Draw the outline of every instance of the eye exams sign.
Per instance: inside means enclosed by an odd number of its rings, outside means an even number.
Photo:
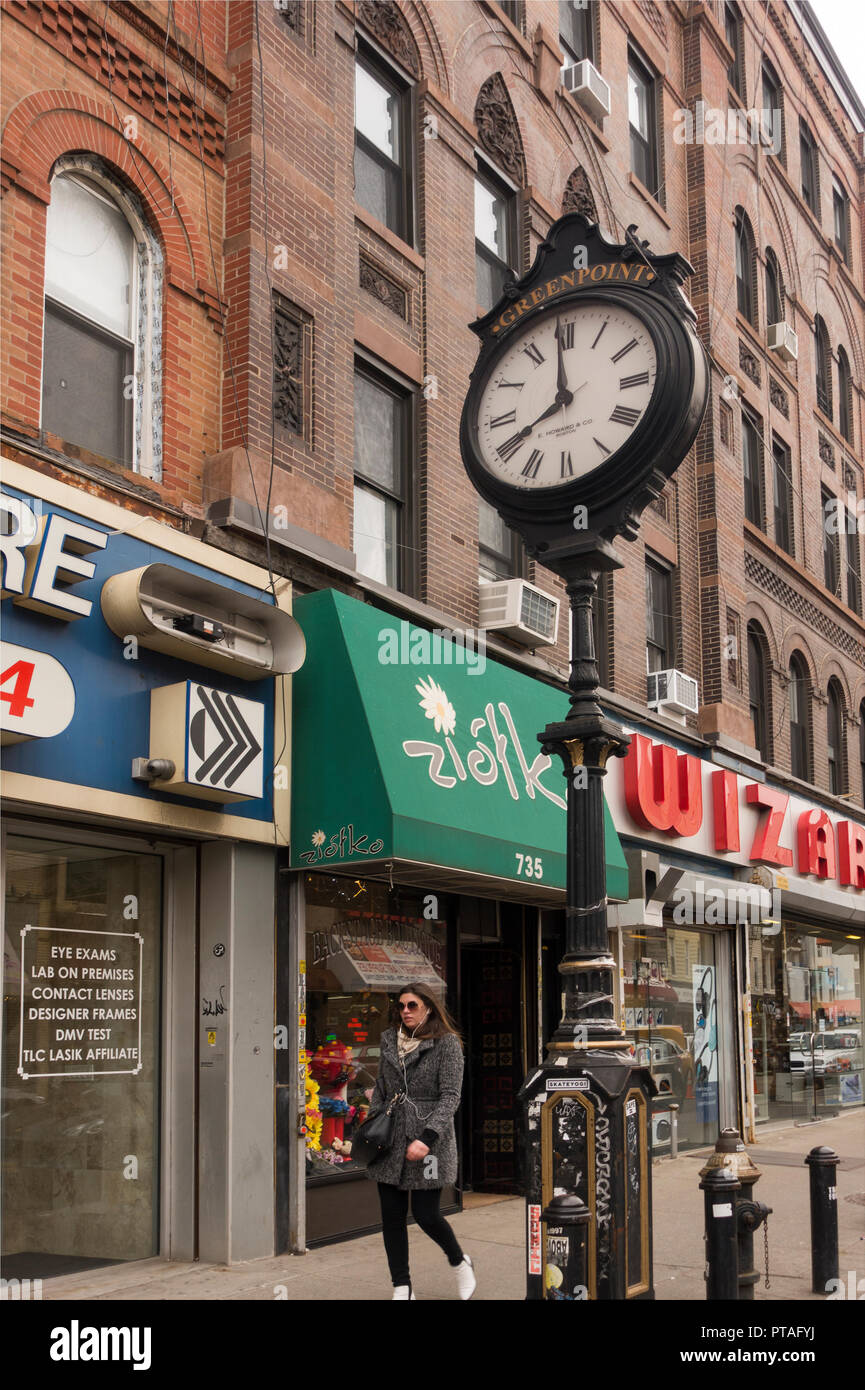
[[[142,1070],[141,1039],[143,937],[139,934],[35,927],[28,924],[21,930],[20,1027],[18,1074],[24,1080],[39,1076],[82,1076],[136,1074]]]

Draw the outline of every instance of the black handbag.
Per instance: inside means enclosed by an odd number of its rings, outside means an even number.
[[[351,1161],[361,1167],[365,1167],[383,1155],[391,1148],[393,1140],[394,1110],[405,1098],[404,1092],[398,1092],[392,1099],[386,1108],[364,1122],[353,1136],[350,1155]]]

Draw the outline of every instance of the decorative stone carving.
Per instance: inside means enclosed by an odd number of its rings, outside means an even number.
[[[761,375],[759,363],[756,357],[744,343],[739,341],[739,360],[740,366],[746,375],[758,386],[761,384]]]
[[[650,0],[638,0],[638,7],[662,41],[666,44],[667,38],[666,24],[663,15],[655,4]]]
[[[357,16],[383,46],[415,77],[420,77],[420,65],[416,44],[406,21],[394,0],[359,0],[357,7]]]
[[[275,351],[274,364],[273,409],[276,423],[291,433],[304,435],[303,404],[303,324],[284,308],[277,305],[274,316],[274,343]]]
[[[844,487],[848,493],[856,493],[856,485],[857,481],[855,472],[851,466],[845,463],[843,471],[843,475]]]
[[[782,413],[785,418],[789,419],[789,405],[788,396],[779,383],[770,377],[770,400],[772,405]]]
[[[474,121],[477,126],[481,146],[494,162],[516,183],[522,186],[525,182],[525,165],[521,138],[515,113],[501,73],[496,72],[485,81],[479,92],[474,113]]]
[[[371,260],[361,253],[359,259],[359,286],[371,294],[389,309],[403,319],[407,318],[408,297],[406,291]]]
[[[818,439],[819,455],[821,460],[834,471],[835,467],[835,460],[833,444],[823,435],[819,434]]]
[[[562,213],[578,212],[594,223],[598,221],[595,202],[586,172],[582,166],[577,166],[569,177],[563,194],[562,207]]]

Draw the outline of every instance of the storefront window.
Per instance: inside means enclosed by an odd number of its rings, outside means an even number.
[[[863,1104],[863,1069],[861,983],[862,934],[832,932],[811,925],[785,922],[783,933],[769,939],[759,937],[760,927],[751,928],[751,977],[756,1121],[805,1119]]]
[[[696,929],[645,929],[623,932],[624,1014],[622,1025],[635,1046],[637,1061],[650,1067],[658,1089],[652,1109],[652,1137],[655,1156],[669,1150],[671,1141],[672,1103],[678,1104],[678,1142],[682,1148],[714,1142],[719,1129],[720,1082],[725,1061],[719,1047],[723,1024],[719,1023],[717,935]]]
[[[159,1051],[161,860],[156,856],[7,835],[4,967],[3,1130],[3,1277],[46,1278],[117,1261],[146,1258],[158,1254]]]
[[[378,1074],[381,1034],[389,1025],[390,1002],[410,983],[427,987],[444,1003],[446,981],[446,923],[423,913],[436,910],[436,899],[376,882],[337,876],[308,875],[306,879],[306,967],[307,1179],[312,1183],[333,1181],[358,1171],[351,1163],[350,1149],[353,1132],[366,1116]]]

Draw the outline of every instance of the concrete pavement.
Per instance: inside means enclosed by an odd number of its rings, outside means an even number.
[[[391,1292],[381,1237],[377,1234],[314,1250],[303,1256],[284,1255],[225,1267],[212,1264],[171,1264],[159,1259],[116,1266],[44,1282],[44,1300],[94,1301],[199,1300],[390,1300]],[[810,1292],[809,1186],[804,1157],[816,1144],[832,1147],[843,1159],[837,1173],[841,1279],[853,1270],[859,1280],[865,1278],[865,1112],[857,1110],[812,1126],[760,1132],[760,1142],[748,1148],[762,1174],[755,1195],[774,1209],[769,1228],[770,1289],[765,1289],[762,1274],[755,1300],[821,1300]],[[703,1195],[699,1190],[699,1172],[710,1149],[653,1164],[654,1264],[656,1299],[668,1301],[705,1300],[703,1241]],[[477,1301],[517,1301],[525,1299],[525,1208],[522,1199],[468,1198],[465,1211],[449,1219],[464,1249],[473,1257],[478,1277]],[[455,1300],[455,1281],[442,1253],[416,1227],[410,1227],[411,1266],[418,1300]],[[763,1270],[763,1239],[760,1231],[756,1241],[758,1269]]]

